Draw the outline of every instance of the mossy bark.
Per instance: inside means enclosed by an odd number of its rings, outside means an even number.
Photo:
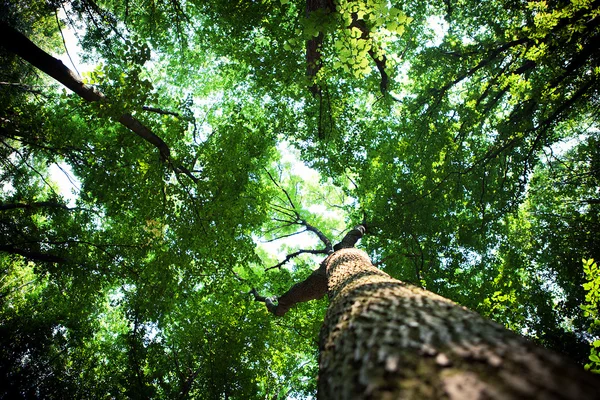
[[[537,346],[524,338],[483,317],[440,296],[394,279],[372,265],[366,253],[356,249],[341,249],[325,260],[330,304],[321,333],[320,344],[318,399],[585,399],[600,398],[600,379],[560,356]]]

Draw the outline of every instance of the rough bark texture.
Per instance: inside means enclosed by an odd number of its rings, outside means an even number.
[[[282,316],[293,306],[298,303],[323,298],[327,293],[327,282],[325,273],[325,269],[322,267],[313,272],[307,279],[292,286],[285,294],[278,298],[278,304],[274,310],[274,314],[278,316]]]
[[[524,338],[442,297],[394,279],[373,266],[365,252],[355,249],[341,249],[325,260],[330,304],[320,337],[320,369],[318,387],[318,399],[583,399],[600,398],[600,379],[556,354],[538,347]]]

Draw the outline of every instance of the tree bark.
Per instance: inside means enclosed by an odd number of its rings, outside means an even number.
[[[330,305],[321,331],[318,391],[318,399],[583,399],[600,398],[600,379],[553,352],[540,348],[524,338],[443,297],[392,278],[372,265],[366,253],[356,249],[340,249],[325,260]]]
[[[294,285],[283,295],[277,299],[278,303],[272,312],[278,316],[282,316],[296,304],[322,298],[327,292],[327,282],[325,274],[325,269],[322,267],[313,272],[307,279]]]

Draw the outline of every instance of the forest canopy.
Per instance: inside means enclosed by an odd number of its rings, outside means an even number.
[[[279,319],[253,298],[252,289],[274,297],[311,274],[323,258],[320,234],[335,242],[359,222],[368,227],[360,246],[380,269],[396,278],[433,291],[575,360],[587,369],[600,371],[600,274],[595,260],[600,260],[600,36],[600,5],[597,0],[543,1],[232,0],[222,1],[7,0],[0,3],[0,373],[2,398],[311,398],[316,391],[318,333],[327,307],[327,299],[301,304]]]

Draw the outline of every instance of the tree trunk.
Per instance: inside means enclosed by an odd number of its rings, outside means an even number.
[[[481,316],[442,297],[392,278],[372,265],[366,253],[356,249],[341,249],[325,260],[330,304],[321,333],[320,346],[318,399],[581,399],[600,398],[600,379],[560,356],[537,346],[524,338]]]

